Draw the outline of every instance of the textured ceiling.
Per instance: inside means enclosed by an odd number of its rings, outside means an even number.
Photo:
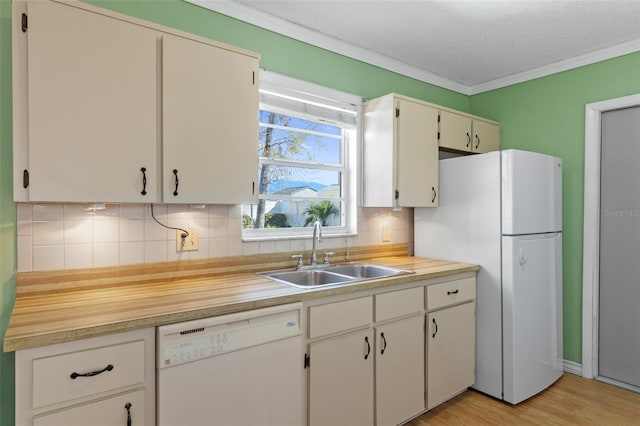
[[[281,1],[259,0],[236,0],[241,4],[255,10],[277,17],[338,40],[443,78],[466,87],[476,86],[626,43],[640,41],[640,0],[575,0],[533,1],[529,0],[477,1],[442,0],[392,1],[360,0],[341,1],[323,0],[297,0]]]

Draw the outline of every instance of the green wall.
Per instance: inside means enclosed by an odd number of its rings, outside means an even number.
[[[557,155],[564,159],[565,285],[565,358],[580,362],[581,247],[584,120],[584,103],[640,92],[640,54],[627,56],[541,79],[470,97],[406,77],[296,41],[177,0],[120,1],[90,0],[92,4],[262,53],[261,66],[265,69],[370,98],[394,92],[502,121],[502,147],[529,149]],[[4,336],[15,294],[16,235],[15,206],[12,200],[11,127],[11,65],[10,0],[0,0],[0,296],[0,336]],[[0,354],[0,425],[13,425],[14,354]]]
[[[12,195],[12,161],[11,64],[11,31],[10,27],[11,5],[10,0],[0,0],[0,338],[4,336],[15,297],[16,239],[16,230],[15,207]],[[13,425],[14,411],[14,354],[0,351],[0,425]]]
[[[640,93],[640,53],[636,53],[477,95],[471,97],[471,113],[501,121],[501,149],[515,148],[546,153],[563,158],[563,220],[564,292],[564,359],[581,363],[582,303],[582,282],[584,155],[585,104]]]

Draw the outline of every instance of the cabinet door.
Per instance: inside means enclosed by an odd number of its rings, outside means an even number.
[[[472,151],[478,153],[484,153],[492,151],[496,151],[499,149],[500,139],[500,129],[499,125],[479,120],[473,120],[473,144]]]
[[[428,106],[405,100],[398,100],[399,115],[397,119],[397,194],[396,205],[414,207],[435,207],[438,203],[438,155],[437,126],[438,111]]]
[[[427,408],[432,408],[464,390],[475,382],[475,303],[471,302],[429,313],[427,317],[428,332],[427,337],[427,366]]]
[[[88,425],[97,426],[101,426],[128,425],[128,416],[130,417],[132,426],[145,426],[145,392],[142,388],[135,391],[109,398],[103,399],[35,417],[33,421],[33,426],[84,426]]]
[[[170,35],[163,35],[163,202],[168,203],[204,203],[237,204],[256,201],[258,166],[258,60],[253,57],[207,44]]]
[[[440,111],[440,136],[439,145],[440,147],[470,152],[472,149],[472,119],[466,116],[446,111]]]
[[[424,315],[418,315],[397,321],[376,328],[376,402],[377,426],[397,425],[423,411],[425,407],[424,364]]]
[[[360,332],[309,344],[310,363],[309,370],[309,426],[341,426],[373,425],[373,405],[374,397],[373,380],[374,352],[372,330],[365,330]]]
[[[28,88],[30,201],[77,201],[148,202],[157,201],[155,184],[157,180],[156,77],[156,33],[148,29],[62,4],[46,1],[28,2]],[[143,174],[141,168],[146,168],[146,180]],[[148,185],[143,192],[143,179]]]

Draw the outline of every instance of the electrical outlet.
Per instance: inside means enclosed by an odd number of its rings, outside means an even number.
[[[382,226],[382,242],[389,242],[390,240],[390,231],[388,227],[389,226]]]
[[[187,237],[183,238],[184,231],[178,230],[176,232],[176,251],[179,252],[191,251],[195,251],[199,249],[199,237],[197,229],[187,229],[188,233],[189,233]]]

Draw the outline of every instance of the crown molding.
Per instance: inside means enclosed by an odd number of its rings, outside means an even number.
[[[640,51],[640,39],[634,40],[534,69],[475,85],[469,86],[450,80],[402,62],[315,31],[233,1],[225,0],[182,0],[187,2],[242,21],[350,58],[354,59],[430,84],[454,91],[466,95],[474,95],[561,72],[624,55]]]
[[[607,48],[599,50],[548,65],[505,77],[469,87],[469,95],[473,95],[543,77],[610,59],[632,53],[640,51],[640,39],[637,39]]]

